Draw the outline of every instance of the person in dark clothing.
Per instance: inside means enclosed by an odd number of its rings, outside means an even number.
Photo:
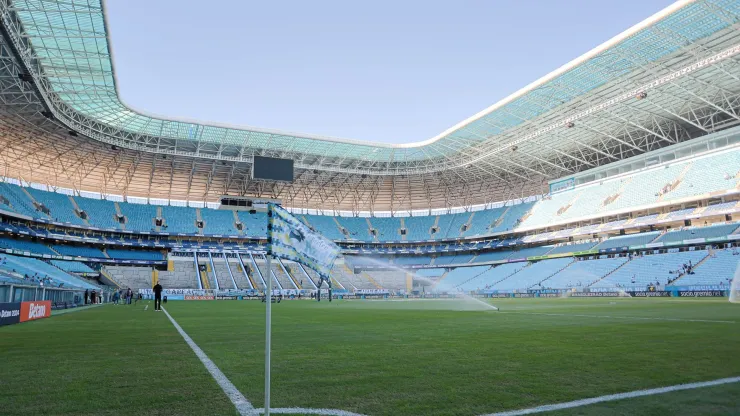
[[[163,289],[161,285],[160,285],[158,281],[155,286],[153,288],[155,303],[154,307],[155,311],[160,311],[161,309],[162,291]]]

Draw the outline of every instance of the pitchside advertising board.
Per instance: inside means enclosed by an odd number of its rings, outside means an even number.
[[[20,323],[49,317],[51,314],[51,301],[30,301],[26,302],[6,303],[0,303],[0,326]]]

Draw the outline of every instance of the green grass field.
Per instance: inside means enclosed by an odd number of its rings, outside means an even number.
[[[502,311],[457,311],[456,301],[337,301],[333,302],[287,301],[273,306],[272,406],[341,409],[368,415],[479,415],[630,391],[740,376],[740,306],[723,299],[507,299],[494,302]],[[94,415],[117,414],[236,415],[237,411],[165,315],[139,306],[106,306],[55,316],[49,319],[0,328],[0,415]],[[252,301],[171,302],[165,306],[171,315],[255,407],[262,407],[264,390],[264,304]],[[740,383],[610,402],[549,413],[553,415],[663,415],[740,414]]]

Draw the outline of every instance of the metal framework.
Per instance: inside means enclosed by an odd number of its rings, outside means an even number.
[[[287,206],[350,211],[400,211],[485,204],[543,193],[548,181],[737,125],[740,115],[740,0],[680,1],[592,51],[436,137],[420,144],[386,145],[158,118],[129,108],[118,98],[104,4],[95,0],[0,0],[0,145],[0,167],[2,175],[56,186],[129,196],[212,201],[225,194],[280,198]],[[295,159],[296,177],[292,184],[255,181],[248,176],[254,154]]]

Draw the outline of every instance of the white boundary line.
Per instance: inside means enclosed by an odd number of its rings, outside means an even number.
[[[241,416],[249,416],[257,414],[256,410],[252,405],[232,383],[228,379],[221,371],[187,334],[172,317],[165,308],[161,308],[174,326],[206,368],[211,375],[231,401]]]
[[[683,384],[666,387],[628,392],[602,396],[562,403],[541,406],[525,409],[487,414],[481,416],[519,416],[585,406],[598,403],[652,395],[662,394],[677,391],[687,390],[740,382],[740,377],[730,377],[711,381]]]
[[[734,324],[738,321],[715,320],[693,319],[670,318],[650,317],[621,316],[601,315],[577,314],[555,313],[527,312],[521,311],[499,311],[499,313],[519,314],[536,315],[553,316],[576,317],[601,318],[611,319],[640,320],[670,321],[675,322],[693,322],[716,323]]]
[[[327,409],[319,408],[321,409],[299,408],[294,407],[292,408],[271,408],[270,411],[271,414],[298,414],[303,415],[310,414],[314,415],[333,416],[364,416],[364,415],[347,411],[341,410],[331,409]],[[264,408],[259,408],[261,409],[256,409],[260,414],[264,414]]]
[[[241,416],[252,416],[264,413],[264,408],[255,409],[242,393],[236,388],[213,362],[197,345],[166,310],[162,308],[168,318],[206,368],[211,375],[234,405]],[[271,408],[270,412],[276,414],[311,414],[329,416],[365,416],[360,414],[342,410],[328,409],[292,408]]]

